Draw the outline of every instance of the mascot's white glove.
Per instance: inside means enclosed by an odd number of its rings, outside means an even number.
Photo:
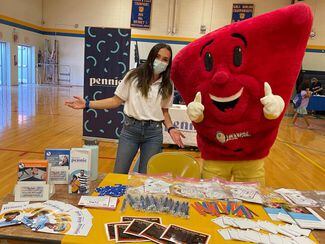
[[[187,109],[187,113],[191,121],[198,123],[202,121],[204,117],[203,110],[204,112],[204,106],[201,102],[201,93],[199,92],[198,91],[193,102],[189,103]]]
[[[284,109],[285,105],[284,101],[281,96],[275,95],[272,94],[272,90],[270,86],[266,81],[264,84],[264,90],[265,96],[262,98],[260,100],[263,106],[263,110],[265,118],[271,120],[276,119],[280,116]]]

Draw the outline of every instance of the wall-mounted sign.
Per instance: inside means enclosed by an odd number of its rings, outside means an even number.
[[[254,8],[254,4],[240,4],[237,3],[233,4],[232,18],[231,23],[241,21],[252,17],[253,15]]]
[[[130,26],[132,27],[143,28],[150,28],[150,22],[151,10],[152,0],[132,0],[132,7],[131,18],[131,22]]]

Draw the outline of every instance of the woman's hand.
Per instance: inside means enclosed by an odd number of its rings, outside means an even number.
[[[65,105],[71,108],[76,109],[84,109],[86,106],[86,100],[81,97],[77,96],[73,96],[74,99],[73,100],[69,100],[65,101]]]
[[[184,145],[182,141],[182,138],[186,138],[185,137],[180,131],[175,128],[174,128],[170,130],[169,133],[171,137],[175,144],[179,146],[180,148],[184,148]]]

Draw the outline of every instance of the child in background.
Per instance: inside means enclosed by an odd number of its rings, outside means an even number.
[[[293,117],[293,124],[296,126],[298,126],[297,122],[298,116],[299,115],[304,119],[307,125],[307,128],[310,129],[311,127],[311,126],[307,118],[306,119],[307,111],[307,107],[309,102],[309,98],[310,98],[312,94],[306,81],[301,84],[301,87],[298,92],[302,93],[301,94],[302,99],[301,103],[298,108],[295,109],[295,113]]]

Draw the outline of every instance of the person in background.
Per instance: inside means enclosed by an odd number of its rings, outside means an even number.
[[[296,93],[298,92],[299,88],[300,88],[302,83],[303,83],[304,73],[302,67],[301,68],[299,74],[297,78],[295,87]]]
[[[296,126],[298,126],[297,122],[298,116],[301,116],[305,121],[307,125],[307,128],[311,129],[311,126],[306,116],[308,114],[306,109],[308,105],[309,101],[309,97],[310,98],[312,94],[310,90],[309,85],[305,80],[301,85],[300,89],[297,91],[300,92],[302,99],[300,105],[295,109],[295,113],[293,117],[293,124]]]
[[[321,82],[316,78],[315,77],[311,79],[311,91],[313,95],[320,95],[322,94],[322,90],[323,90]]]
[[[185,102],[178,91],[176,90],[175,90],[173,102],[173,104],[178,104],[185,105]]]
[[[174,127],[167,108],[172,107],[174,86],[170,79],[170,73],[172,62],[172,51],[170,46],[163,43],[158,43],[150,51],[146,61],[138,67],[128,72],[117,88],[113,97],[95,101],[91,101],[75,96],[74,100],[66,101],[65,104],[74,109],[110,109],[119,107],[124,102],[124,109],[125,119],[119,140],[114,170],[114,173],[118,173],[127,174],[138,149],[140,149],[140,156],[139,173],[146,173],[147,168],[147,164],[150,158],[161,151],[163,139],[162,128],[162,122],[168,128],[168,132],[175,143],[180,147],[184,147],[182,140],[183,134]]]

